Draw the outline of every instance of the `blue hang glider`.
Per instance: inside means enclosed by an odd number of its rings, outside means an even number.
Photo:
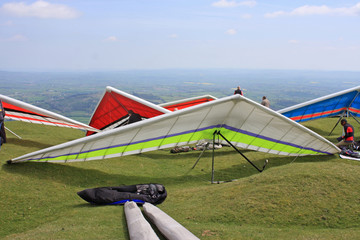
[[[358,86],[353,88],[349,89],[325,96],[312,100],[280,110],[278,112],[291,119],[297,122],[302,122],[326,117],[339,116],[353,116],[360,117],[360,86]]]
[[[291,119],[297,122],[303,122],[316,119],[327,117],[331,117],[338,116],[339,120],[338,121],[332,130],[329,135],[330,135],[335,128],[343,117],[353,117],[360,125],[360,123],[355,117],[360,117],[360,86],[352,88],[325,96],[283,109],[278,111],[278,112]]]

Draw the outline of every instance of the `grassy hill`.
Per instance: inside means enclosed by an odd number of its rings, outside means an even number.
[[[206,152],[194,169],[191,169],[200,153],[196,151],[178,154],[172,154],[165,150],[105,160],[62,164],[48,163],[27,163],[7,165],[6,160],[43,148],[84,136],[83,131],[17,122],[7,122],[6,126],[23,138],[19,139],[8,132],[8,143],[1,148],[0,155],[1,168],[0,173],[0,238],[5,239],[129,239],[123,206],[92,206],[77,196],[77,192],[87,188],[145,183],[162,183],[168,191],[168,197],[159,207],[201,239],[360,239],[360,162],[340,159],[338,155],[330,156],[286,157],[250,151],[242,151],[245,155],[260,167],[266,159],[270,160],[265,172],[259,173],[230,147],[215,151],[215,180],[238,180],[221,184],[211,184],[211,151]],[[321,119],[304,124],[323,136],[327,136],[338,119]],[[339,125],[328,139],[333,142],[342,131]],[[348,120],[354,125],[357,137],[360,129],[356,121]]]

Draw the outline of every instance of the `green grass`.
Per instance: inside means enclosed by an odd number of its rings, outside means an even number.
[[[168,191],[168,197],[159,207],[201,239],[360,239],[360,162],[340,159],[338,155],[328,156],[287,157],[243,150],[245,155],[260,167],[266,159],[270,161],[265,171],[260,174],[238,154],[230,148],[224,148],[215,152],[215,180],[237,180],[221,184],[211,184],[211,150],[205,153],[194,169],[190,169],[201,152],[174,154],[164,150],[105,160],[62,164],[48,163],[26,163],[7,165],[6,160],[43,148],[83,136],[83,132],[77,130],[17,122],[7,122],[5,125],[24,139],[18,139],[8,132],[8,143],[3,145],[0,152],[1,169],[0,174],[0,238],[5,239],[129,239],[123,206],[93,206],[79,198],[76,193],[87,188],[145,183],[162,183]],[[322,135],[327,136],[335,124],[337,119],[322,119],[303,124]],[[342,133],[339,125],[328,139],[334,143],[337,136]],[[359,130],[359,125],[350,119],[355,129],[356,137]]]

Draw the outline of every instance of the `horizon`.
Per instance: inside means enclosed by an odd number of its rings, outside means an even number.
[[[199,69],[195,70],[160,70],[97,72],[0,72],[0,93],[5,95],[61,114],[86,123],[98,101],[107,85],[157,104],[208,94],[218,98],[232,95],[236,86],[241,86],[246,97],[258,102],[265,94],[270,101],[273,110],[278,110],[313,99],[358,86],[360,86],[360,72],[346,71],[321,71],[257,70],[209,70]]]
[[[332,72],[360,73],[360,69],[358,70],[335,70],[327,69],[329,70],[313,69],[278,69],[276,68],[272,69],[268,69],[264,68],[264,69],[258,68],[260,69],[246,68],[169,68],[139,69],[133,68],[135,69],[125,69],[103,70],[100,69],[96,70],[88,69],[90,70],[72,69],[46,69],[48,70],[42,69],[22,69],[16,70],[10,69],[4,70],[0,69],[0,72],[15,73],[74,73],[100,73],[135,72],[144,72],[149,71],[147,72],[174,71],[235,71],[239,72],[243,71],[252,72],[272,71],[289,72],[319,72],[317,73],[325,72],[323,73]]]

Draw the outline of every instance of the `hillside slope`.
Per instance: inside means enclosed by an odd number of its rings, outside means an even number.
[[[164,184],[168,192],[168,197],[159,207],[202,239],[360,239],[360,189],[356,186],[360,185],[360,162],[340,159],[337,155],[332,156],[302,157],[296,158],[279,156],[249,151],[242,152],[260,167],[266,158],[270,161],[265,171],[260,174],[230,147],[215,151],[215,180],[238,180],[221,184],[210,184],[211,174],[211,151],[206,152],[194,169],[191,169],[200,153],[195,151],[186,153],[174,154],[164,150],[137,155],[105,160],[63,164],[45,163],[27,163],[7,165],[6,160],[29,152],[83,136],[83,131],[15,122],[7,122],[6,126],[24,138],[20,140],[8,133],[8,143],[3,146],[0,152],[1,171],[0,176],[1,200],[0,237],[4,239],[129,239],[124,213],[122,206],[92,206],[77,196],[76,192],[88,188],[123,185],[154,182]],[[326,137],[338,119],[323,119],[304,124],[321,135]],[[328,139],[332,142],[342,132],[339,125]],[[359,126],[354,122],[355,129],[359,133]]]

